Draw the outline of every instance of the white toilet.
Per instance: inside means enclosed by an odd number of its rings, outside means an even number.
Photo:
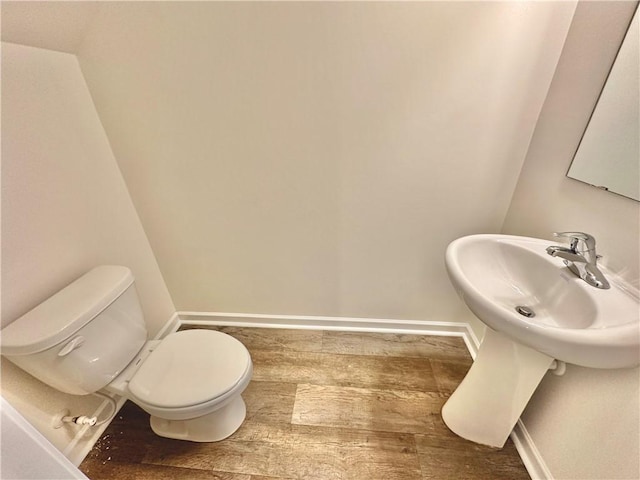
[[[148,341],[146,327],[135,289],[133,275],[128,268],[120,266],[98,266],[2,330],[0,336],[2,354],[16,365],[52,387],[69,394],[86,395],[102,389],[124,396],[151,414],[150,424],[155,433],[165,437],[202,442],[219,441],[233,434],[244,421],[246,410],[241,394],[251,380],[252,364],[250,354],[241,342],[224,333],[208,330],[187,330],[171,334],[162,340]]]

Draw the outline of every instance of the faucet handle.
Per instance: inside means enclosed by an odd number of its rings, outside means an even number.
[[[593,236],[587,233],[581,232],[555,232],[552,234],[556,237],[568,238],[571,239],[571,248],[573,251],[577,251],[577,246],[580,241],[584,242],[587,251],[595,249],[596,240]]]

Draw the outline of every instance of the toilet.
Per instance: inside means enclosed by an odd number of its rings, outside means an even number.
[[[241,395],[251,379],[252,365],[250,354],[244,345],[233,337],[217,331],[197,329],[173,333],[160,340],[147,340],[147,331],[135,288],[132,272],[127,267],[107,265],[96,267],[0,331],[1,354],[22,369],[59,391],[77,395],[91,394],[100,390],[124,396],[149,413],[151,427],[158,436],[200,442],[214,442],[228,437],[240,427],[246,415],[246,407]]]

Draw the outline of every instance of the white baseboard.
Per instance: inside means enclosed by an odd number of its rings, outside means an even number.
[[[158,340],[163,338],[169,334],[174,332],[178,330],[179,326],[181,325],[181,321],[179,313],[175,312],[171,317],[165,324],[158,332],[154,337],[153,340]]]
[[[345,331],[360,332],[397,333],[425,335],[454,336],[462,337],[473,358],[477,350],[477,339],[468,323],[456,322],[446,322],[423,320],[408,320],[344,317],[286,315],[271,315],[213,312],[178,312],[179,322],[186,325],[207,325],[270,328],[280,328]]]
[[[527,430],[521,419],[519,419],[510,436],[532,480],[553,480],[553,476]]]

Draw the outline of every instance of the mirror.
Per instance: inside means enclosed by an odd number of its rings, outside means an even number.
[[[635,14],[582,138],[567,175],[569,177],[612,192],[640,201],[640,161],[639,84],[640,32],[637,9]]]

